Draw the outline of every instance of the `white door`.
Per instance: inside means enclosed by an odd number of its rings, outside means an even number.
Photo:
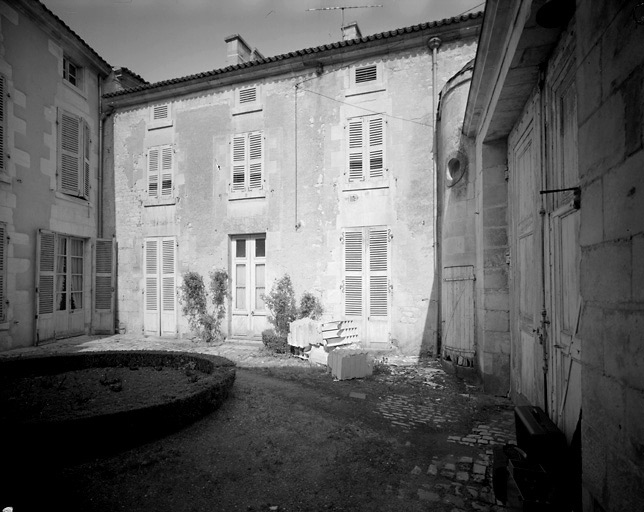
[[[541,320],[540,313],[542,301],[541,245],[539,208],[540,200],[537,187],[541,180],[539,96],[535,95],[528,103],[521,119],[510,135],[508,149],[510,204],[511,263],[510,267],[511,293],[511,320],[512,352],[511,357],[513,389],[525,397],[533,404],[543,407],[544,377],[543,367],[544,363],[543,350],[538,334]]]
[[[177,336],[176,307],[176,241],[174,237],[146,238],[144,245],[145,280],[144,285],[144,333],[148,335],[171,336]]]
[[[266,235],[252,235],[236,236],[231,239],[232,279],[232,299],[231,332],[233,337],[261,337],[262,331],[269,328],[263,296],[266,291]]]
[[[343,236],[344,250],[344,277],[343,286],[344,308],[344,319],[353,321],[360,326],[360,339],[366,344],[373,347],[381,346],[389,342],[390,332],[390,298],[391,294],[390,277],[390,233],[386,226],[371,226],[369,227],[346,228]]]
[[[549,307],[551,319],[549,338],[549,375],[550,415],[571,442],[581,411],[581,343],[577,335],[581,306],[579,278],[580,255],[579,250],[579,209],[573,189],[579,185],[577,146],[577,99],[574,76],[574,58],[553,68],[548,78],[548,117],[550,158],[548,169],[548,189],[559,191],[546,194],[544,203],[548,216],[547,236],[549,265],[549,275],[546,283],[549,287]]]

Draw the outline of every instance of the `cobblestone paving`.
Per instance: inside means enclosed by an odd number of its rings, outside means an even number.
[[[450,424],[455,424],[461,414],[457,407],[450,408],[450,407],[440,403],[441,399],[436,402],[429,402],[418,404],[416,398],[402,395],[390,395],[382,398],[376,406],[377,412],[390,421],[393,426],[398,427],[405,431],[409,431],[414,428],[424,426],[429,426],[436,430],[444,430],[449,428]]]

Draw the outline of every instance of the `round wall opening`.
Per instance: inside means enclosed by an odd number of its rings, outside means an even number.
[[[453,157],[449,159],[447,163],[446,178],[446,184],[449,188],[453,186],[460,181],[465,173],[466,169],[466,164],[461,161],[460,155]]]

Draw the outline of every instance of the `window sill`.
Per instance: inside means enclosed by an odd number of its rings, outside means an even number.
[[[63,82],[68,88],[87,100],[87,96],[84,90],[72,84],[65,79],[63,77]]]
[[[174,205],[178,203],[178,198],[167,198],[165,199],[146,199],[143,203],[143,207],[147,208],[148,207],[167,206]]]
[[[6,331],[10,330],[10,328],[11,322],[7,322],[9,321],[5,322],[1,322],[0,325],[0,331]]]
[[[234,107],[232,110],[232,115],[234,116],[251,113],[256,112],[261,112],[263,109],[263,105],[254,103],[252,104],[241,106]]]
[[[162,128],[171,127],[173,126],[173,121],[171,120],[161,120],[163,121],[158,121],[150,122],[147,127],[148,130],[154,130]]]
[[[372,85],[359,87],[355,86],[348,89],[345,93],[345,97],[355,96],[373,93],[386,91],[385,85],[381,84],[374,84]]]
[[[348,182],[343,183],[342,187],[342,191],[348,192],[352,191],[361,190],[384,189],[389,188],[390,186],[389,180],[385,178],[385,179]]]
[[[233,191],[229,192],[229,197],[227,198],[231,201],[247,199],[262,198],[266,198],[266,192],[263,188],[259,190],[245,191]]]
[[[92,203],[87,199],[71,195],[65,193],[57,190],[55,194],[57,198],[72,202],[73,203],[84,206],[88,206],[93,207]]]
[[[1,183],[12,184],[12,180],[8,173],[6,172],[0,172],[0,181]]]

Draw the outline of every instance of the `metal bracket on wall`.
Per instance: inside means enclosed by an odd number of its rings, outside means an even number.
[[[548,190],[544,190],[540,191],[540,195],[555,193],[566,192],[573,191],[573,200],[572,205],[574,209],[580,209],[581,197],[581,191],[580,187],[569,187],[567,188],[556,189]]]

